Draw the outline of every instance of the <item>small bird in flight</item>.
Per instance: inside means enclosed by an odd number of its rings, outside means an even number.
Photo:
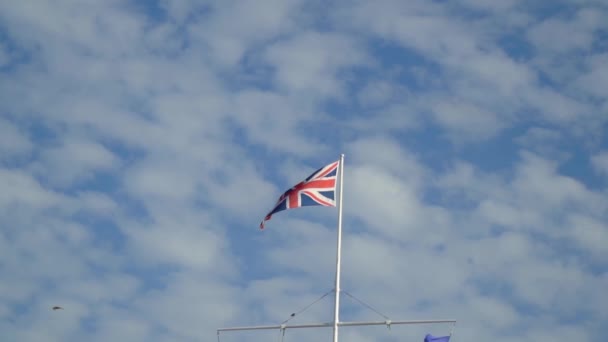
[[[59,306],[55,306],[51,308],[53,309],[52,310],[56,311],[54,310],[61,310],[59,309],[63,310],[63,308]]]

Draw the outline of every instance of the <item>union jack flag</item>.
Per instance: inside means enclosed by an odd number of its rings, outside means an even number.
[[[264,229],[265,222],[271,219],[272,215],[280,211],[307,206],[326,206],[335,207],[335,202],[336,184],[339,162],[340,161],[336,161],[317,170],[307,178],[282,194],[273,208],[265,217],[260,224],[260,229]]]

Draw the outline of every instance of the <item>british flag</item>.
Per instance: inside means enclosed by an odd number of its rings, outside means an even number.
[[[317,170],[307,178],[290,189],[281,195],[273,209],[267,214],[260,224],[260,229],[264,229],[265,222],[271,219],[272,215],[280,211],[307,206],[336,206],[335,197],[339,160]]]

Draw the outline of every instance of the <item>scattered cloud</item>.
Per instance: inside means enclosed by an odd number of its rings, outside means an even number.
[[[277,213],[262,232],[257,225],[282,192],[345,152],[344,201],[341,316],[343,320],[385,320],[369,307],[393,319],[457,318],[454,340],[520,341],[569,339],[595,342],[605,337],[608,240],[606,185],[608,158],[605,134],[608,118],[606,37],[608,8],[601,2],[557,1],[551,5],[513,1],[466,0],[456,4],[443,1],[311,2],[291,1],[83,1],[0,2],[0,332],[10,341],[215,341],[217,327],[332,321],[337,210],[309,207]],[[341,328],[342,337],[354,342],[420,339],[427,333],[450,333],[450,325]],[[330,329],[286,331],[289,341],[330,340]],[[280,331],[222,334],[221,341],[276,339]]]
[[[596,171],[600,173],[608,173],[608,152],[602,152],[598,154],[591,157],[592,164]]]

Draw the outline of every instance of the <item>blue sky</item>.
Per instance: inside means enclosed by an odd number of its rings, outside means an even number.
[[[337,209],[310,207],[277,213],[262,232],[257,225],[284,190],[345,153],[343,289],[393,319],[456,318],[453,341],[601,341],[607,333],[608,243],[608,4],[598,0],[516,1],[465,0],[457,1],[311,1],[289,0],[247,1],[106,1],[0,1],[0,333],[5,341],[215,341],[217,327],[280,323],[333,288]],[[448,334],[450,326],[342,328],[344,341],[421,341],[426,333]],[[290,321],[296,323],[331,321],[333,302],[330,295]],[[341,316],[344,321],[384,319],[345,295]],[[331,340],[331,330],[287,331],[288,341]],[[222,335],[222,341],[265,341],[277,339],[277,332]],[[58,313],[49,309],[56,304],[66,308]]]

